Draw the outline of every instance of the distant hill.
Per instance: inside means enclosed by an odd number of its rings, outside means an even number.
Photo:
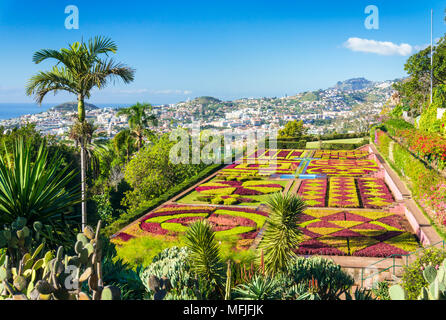
[[[54,107],[53,106],[50,110],[54,111],[65,112],[73,112],[77,111],[78,106],[77,102],[66,102],[68,103],[63,103]],[[86,103],[85,102],[85,107],[87,111],[98,109],[100,109],[99,108],[92,104]]]
[[[354,78],[343,81],[339,81],[335,86],[335,88],[343,91],[354,91],[372,87],[375,83],[364,78]]]
[[[222,101],[213,97],[207,96],[201,96],[203,97],[198,97],[193,100],[192,103],[201,104],[205,105],[212,104],[221,103]]]

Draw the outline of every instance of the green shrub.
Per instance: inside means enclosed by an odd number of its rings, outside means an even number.
[[[378,300],[390,300],[389,289],[390,285],[389,282],[383,281],[384,282],[380,282],[376,283],[372,289],[372,292]]]
[[[307,286],[314,279],[317,283],[317,293],[322,300],[339,300],[341,295],[348,292],[354,283],[354,279],[350,275],[343,271],[339,265],[335,264],[332,260],[320,257],[313,257],[309,258],[299,257],[290,262],[284,274],[284,287],[292,287],[293,285],[300,284]]]
[[[408,300],[413,300],[417,298],[422,288],[429,285],[423,276],[423,269],[426,265],[431,264],[434,266],[436,265],[440,265],[446,257],[446,252],[443,250],[435,248],[431,248],[426,250],[421,254],[418,255],[415,261],[405,268],[402,278],[402,286],[406,291],[408,295]]]
[[[146,298],[153,299],[156,294],[149,288],[149,280],[152,275],[160,279],[163,277],[168,277],[172,289],[161,299],[168,300],[195,300],[200,298],[198,287],[198,282],[195,278],[195,274],[191,270],[190,266],[188,262],[190,254],[190,250],[185,247],[173,247],[164,250],[154,257],[152,263],[144,270],[140,273],[140,277],[146,288]]]
[[[386,134],[380,134],[378,138],[378,142],[380,149],[381,153],[387,158],[389,157],[389,148],[390,142],[393,140]]]

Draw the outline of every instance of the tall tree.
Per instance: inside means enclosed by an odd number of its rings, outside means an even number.
[[[81,150],[81,178],[82,200],[82,228],[86,227],[87,219],[86,194],[86,166],[85,151],[88,141],[88,137],[83,136],[82,132],[89,132],[91,125],[85,120],[86,114],[84,100],[91,98],[91,91],[95,88],[102,89],[110,83],[120,79],[125,83],[133,82],[135,70],[109,58],[109,53],[117,53],[117,46],[110,38],[96,37],[93,39],[89,39],[87,43],[83,41],[74,43],[60,50],[44,49],[35,53],[33,57],[33,62],[37,64],[49,59],[54,59],[56,63],[50,71],[41,71],[30,79],[26,87],[26,92],[29,96],[34,95],[36,102],[41,104],[46,95],[51,92],[55,94],[61,91],[68,92],[77,96],[78,106],[78,115],[77,120],[81,128],[78,132],[79,142]]]
[[[151,104],[145,103],[138,103],[130,107],[121,109],[117,114],[118,116],[123,115],[127,115],[130,129],[135,136],[137,145],[139,151],[142,146],[145,134],[146,136],[149,132],[147,130],[149,126],[158,126],[158,121],[155,115],[151,114],[152,108]]]

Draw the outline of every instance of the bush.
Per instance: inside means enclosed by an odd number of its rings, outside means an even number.
[[[301,284],[307,286],[314,279],[317,283],[317,293],[322,300],[339,300],[340,295],[348,292],[354,283],[354,279],[331,260],[325,258],[317,257],[306,258],[302,257],[298,257],[289,264],[285,272],[285,287],[291,287],[296,284]]]
[[[364,140],[360,143],[345,143],[327,142],[323,142],[321,145],[321,149],[332,150],[354,150],[368,143],[368,140],[366,139],[362,139]]]
[[[435,248],[431,248],[424,251],[422,255],[418,255],[415,261],[405,268],[402,278],[402,286],[406,291],[408,295],[407,300],[416,300],[421,291],[422,287],[427,287],[428,285],[427,281],[423,278],[423,269],[426,265],[430,264],[434,265],[440,265],[446,257],[446,251]]]
[[[153,299],[155,294],[149,287],[149,280],[151,276],[156,276],[157,278],[168,277],[172,289],[162,298],[166,300],[195,300],[201,297],[197,294],[198,283],[194,273],[192,272],[189,264],[190,250],[187,248],[172,247],[164,250],[154,257],[153,262],[144,270],[140,273],[140,277],[146,288],[146,298]]]

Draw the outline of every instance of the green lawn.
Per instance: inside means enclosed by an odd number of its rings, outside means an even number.
[[[363,138],[352,138],[350,139],[345,139],[331,140],[321,141],[324,143],[335,143],[333,144],[340,143],[346,143],[350,144],[361,143],[363,140]],[[319,147],[319,143],[318,141],[315,141],[311,142],[307,142],[306,147],[306,149],[318,149]]]

